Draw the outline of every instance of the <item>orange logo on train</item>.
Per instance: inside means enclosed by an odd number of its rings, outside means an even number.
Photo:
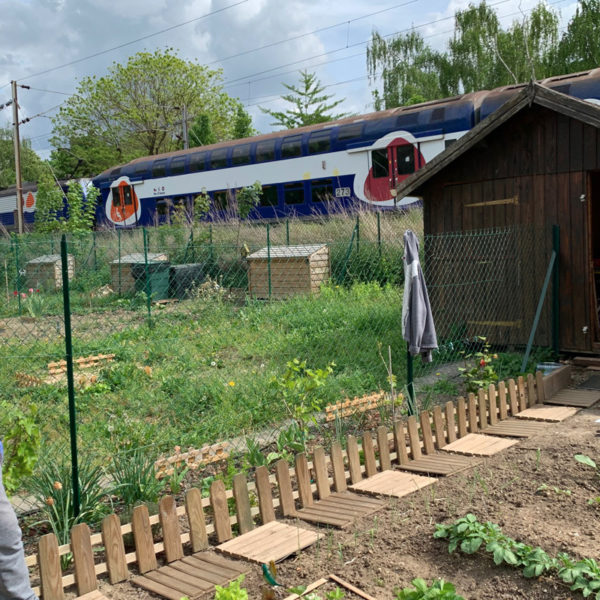
[[[33,209],[35,206],[35,199],[36,201],[34,194],[31,192],[29,192],[26,197],[25,202],[25,208],[29,209]]]
[[[112,186],[107,199],[106,206],[106,216],[113,224],[125,226],[136,225],[139,219],[141,211],[141,205],[133,187],[127,177],[122,177]]]

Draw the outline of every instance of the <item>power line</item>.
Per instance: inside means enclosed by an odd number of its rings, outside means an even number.
[[[68,93],[59,91],[43,89],[30,86],[21,86],[19,87],[24,87],[27,89],[43,92],[57,94],[68,96],[72,96],[72,93]]]
[[[38,113],[30,117],[28,117],[20,121],[19,120],[19,124],[24,124],[31,121],[32,119],[46,115],[46,113],[50,112],[59,108],[63,105],[61,103],[41,112]]]
[[[399,4],[344,21],[290,37],[244,51],[206,63],[209,65],[222,62],[258,51],[300,39],[307,36],[326,31],[361,20],[418,2],[420,0],[411,0]]]
[[[238,2],[210,12],[203,15],[152,33],[101,51],[89,55],[60,65],[31,74],[20,77],[19,80],[26,80],[58,70],[62,68],[76,64],[108,53],[167,32],[220,13],[250,1],[248,0],[239,0]]]

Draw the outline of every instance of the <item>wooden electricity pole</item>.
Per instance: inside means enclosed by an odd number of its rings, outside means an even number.
[[[12,91],[13,119],[13,127],[14,149],[15,161],[16,183],[17,224],[17,229],[19,234],[24,233],[23,206],[21,170],[20,149],[19,126],[19,122],[17,96],[17,81],[11,81]]]

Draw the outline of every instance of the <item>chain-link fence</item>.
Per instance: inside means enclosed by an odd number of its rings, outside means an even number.
[[[326,405],[384,390],[377,403],[377,418],[385,419],[404,406],[390,402],[392,388],[402,392],[406,384],[406,347],[401,330],[403,279],[403,233],[408,227],[418,234],[440,346],[432,364],[415,363],[415,384],[420,407],[452,399],[465,391],[464,383],[481,375],[481,360],[501,377],[517,375],[541,287],[538,275],[545,267],[535,248],[545,247],[549,234],[528,227],[423,237],[420,212],[373,213],[308,221],[290,220],[274,223],[219,223],[70,235],[67,241],[70,310],[79,451],[81,459],[100,464],[141,447],[152,460],[175,453],[174,448],[192,448],[210,464],[223,458],[222,441],[229,456],[296,449],[311,426],[313,435],[341,435],[365,427],[370,413],[358,411],[346,418],[324,419]],[[43,457],[68,456],[69,424],[60,238],[32,235],[0,242],[0,266],[4,268],[5,300],[0,305],[0,332],[3,338],[0,400],[41,426]],[[535,345],[548,345],[550,315],[545,311]],[[21,494],[25,507],[29,500],[26,488]]]

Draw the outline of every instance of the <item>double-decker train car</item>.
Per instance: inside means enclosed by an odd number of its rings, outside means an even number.
[[[235,191],[259,181],[263,188],[260,203],[250,214],[250,218],[272,218],[330,212],[341,207],[351,208],[358,203],[377,208],[409,207],[415,199],[406,198],[397,203],[394,195],[396,186],[507,101],[526,84],[520,84],[342,119],[326,123],[137,159],[105,171],[92,180],[101,193],[96,214],[96,227],[130,227],[168,223],[176,207],[184,207],[189,216],[193,213],[194,198],[206,192],[212,199],[211,217],[218,218],[235,214]],[[600,68],[589,71],[550,78],[539,82],[560,92],[600,104]],[[0,222],[8,229],[15,227],[16,195],[14,189],[0,194]],[[32,221],[35,207],[35,188],[24,191],[25,223]]]

